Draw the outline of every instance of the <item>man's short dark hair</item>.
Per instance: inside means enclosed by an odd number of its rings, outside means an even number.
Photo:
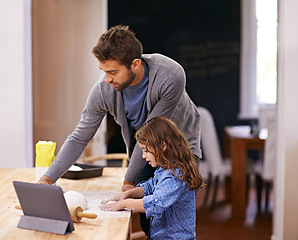
[[[107,60],[117,60],[124,65],[129,69],[131,64],[134,59],[141,59],[143,48],[141,42],[135,37],[135,33],[130,30],[128,26],[117,25],[111,28],[98,39],[97,45],[93,48],[92,52],[95,56],[100,62],[104,62]]]

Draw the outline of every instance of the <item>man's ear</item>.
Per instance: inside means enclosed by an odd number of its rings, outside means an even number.
[[[141,66],[142,60],[140,59],[135,59],[132,61],[131,68],[131,69],[134,73],[136,70],[137,69]]]

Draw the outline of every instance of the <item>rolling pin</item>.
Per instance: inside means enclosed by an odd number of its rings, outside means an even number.
[[[84,213],[82,208],[79,206],[70,206],[69,209],[70,214],[73,222],[75,223],[79,223],[83,217],[92,219],[96,219],[97,217],[97,215],[93,213]],[[16,205],[15,208],[19,210],[23,210],[22,209],[20,205]]]
[[[97,217],[97,215],[93,213],[84,213],[82,208],[79,206],[70,206],[69,209],[70,214],[73,222],[78,223],[80,222],[83,217],[92,219],[96,219]]]

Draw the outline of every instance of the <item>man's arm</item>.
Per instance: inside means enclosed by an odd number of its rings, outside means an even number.
[[[124,184],[127,183],[131,185],[132,185],[131,183],[135,184],[139,175],[145,166],[146,164],[146,160],[142,158],[142,151],[138,144],[136,144],[133,151],[125,177]]]
[[[122,189],[120,189],[124,192],[135,188],[136,187],[135,182],[131,182],[125,179],[124,178]]]
[[[75,130],[68,137],[61,148],[55,159],[45,174],[48,177],[54,182],[58,179],[71,167],[73,163],[77,161],[83,151],[96,132],[103,119],[107,112],[104,108],[104,102],[98,85],[99,83],[98,81],[93,87],[90,92],[87,101],[86,105],[81,115],[80,121]]]

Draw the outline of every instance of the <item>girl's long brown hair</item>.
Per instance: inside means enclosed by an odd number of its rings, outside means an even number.
[[[191,190],[202,188],[204,185],[203,180],[201,175],[196,161],[194,158],[191,150],[186,139],[183,134],[178,128],[174,122],[164,117],[155,117],[148,121],[137,131],[135,135],[137,142],[146,146],[146,150],[150,152],[154,155],[155,159],[160,166],[165,169],[171,169],[172,174],[179,179],[180,177],[189,186]],[[176,176],[174,173],[177,168],[181,169],[182,176]]]

